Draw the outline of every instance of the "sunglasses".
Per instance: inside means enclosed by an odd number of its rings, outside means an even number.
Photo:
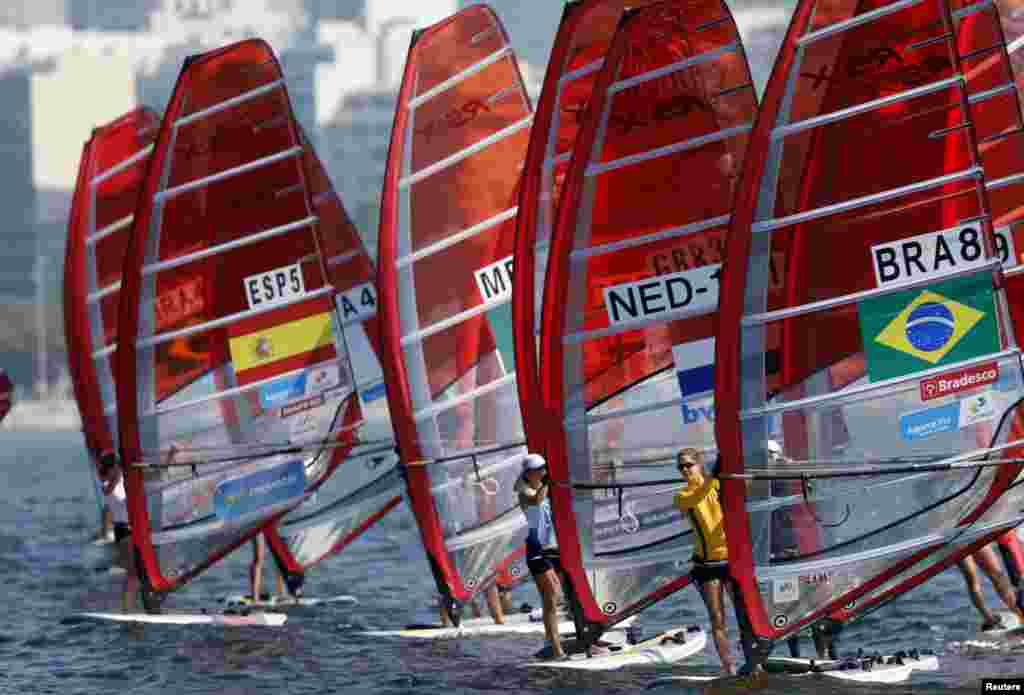
[[[697,465],[697,463],[693,461],[682,461],[677,464],[677,467],[681,469],[691,468]]]

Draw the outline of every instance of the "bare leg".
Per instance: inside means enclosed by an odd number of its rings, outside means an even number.
[[[438,604],[439,613],[440,617],[441,625],[445,627],[448,627],[452,625],[449,615],[445,608],[443,597],[439,597]]]
[[[485,591],[486,600],[492,617],[496,624],[504,624],[504,612],[502,604],[499,598],[499,592],[496,584],[492,583]]]
[[[987,575],[1000,598],[1008,609],[1017,614],[1022,615],[1011,585],[1007,576],[1000,566],[999,560],[991,544],[978,551],[974,557],[979,565]]]
[[[724,670],[729,674],[735,674],[736,670],[732,657],[726,634],[722,594],[723,588],[720,579],[711,579],[703,584],[700,588],[701,594],[707,608],[711,625],[713,638]]]
[[[289,592],[286,592],[283,575],[279,571],[276,574],[277,579],[276,580],[277,596],[284,596]]]
[[[262,586],[262,573],[265,550],[262,540],[262,536],[258,535],[253,540],[253,560],[250,566],[250,582],[251,594],[254,601],[259,601],[261,596]]]
[[[546,636],[551,645],[554,658],[563,658],[565,654],[561,644],[558,627],[557,606],[557,600],[559,585],[556,573],[553,569],[548,569],[543,574],[535,576],[536,583],[541,594],[543,615]]]
[[[112,514],[108,506],[104,506],[102,516],[102,520],[100,532],[98,538],[100,541],[113,536],[113,525]]]
[[[134,559],[134,551],[131,538],[127,537],[117,543],[120,564],[125,570],[121,603],[123,612],[127,613],[137,611],[137,597],[139,585]]]
[[[987,608],[984,601],[981,591],[977,571],[977,567],[972,556],[967,556],[958,563],[958,567],[964,577],[968,594],[975,607],[982,616],[984,623],[989,624],[994,622],[994,618]]]
[[[503,591],[499,590],[499,597],[503,613],[513,613],[515,610],[512,600],[510,591]]]
[[[812,635],[817,653],[819,659],[824,659],[831,658],[829,651],[832,640],[831,636],[826,634],[819,626],[812,629]]]

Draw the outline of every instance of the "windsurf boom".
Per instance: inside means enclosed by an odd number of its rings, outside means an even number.
[[[978,143],[997,135],[990,110],[1006,92],[996,79],[983,85],[964,78],[978,62],[1005,55],[997,21],[984,4],[960,7],[924,1],[857,3],[807,0],[798,6],[766,90],[741,179],[728,240],[716,348],[716,432],[723,462],[725,516],[732,574],[739,583],[755,635],[765,644],[792,634],[837,610],[856,616],[866,595],[925,578],[1020,521],[1018,508],[1004,494],[1020,471],[1021,358],[1009,319]],[[767,333],[781,333],[780,384],[770,386],[764,356]],[[786,258],[785,293],[769,294],[772,256]],[[769,442],[781,443],[783,459],[770,455]],[[749,493],[740,477],[754,480]]]
[[[69,369],[90,457],[90,474],[101,515],[104,505],[101,484],[96,475],[100,452],[117,449],[117,416],[113,354],[117,345],[117,321],[124,257],[139,192],[159,124],[159,116],[148,108],[139,108],[106,125],[96,128],[83,150],[70,213],[64,270],[64,320]]]
[[[327,281],[315,234],[316,217],[302,158],[303,149],[278,62],[266,42],[251,40],[187,59],[163,119],[137,207],[126,257],[120,307],[117,359],[120,442],[134,540],[147,589],[163,592],[181,585],[300,502],[328,476],[331,449],[349,446],[359,407],[352,384],[350,364],[332,306],[334,290]]]
[[[510,330],[512,251],[519,178],[533,113],[508,38],[493,11],[478,4],[415,34],[408,56],[395,118],[382,197],[378,260],[382,340],[382,366],[410,501],[438,588],[448,603],[466,601],[490,583],[509,557],[521,552],[527,527],[512,488],[521,470],[517,456],[524,451],[522,423],[515,390]]]
[[[298,508],[284,517],[281,522],[264,532],[277,563],[293,591],[299,587],[307,570],[343,549],[400,503],[404,484],[396,468],[398,460],[394,452],[394,438],[379,359],[380,343],[374,269],[356,228],[349,217],[324,168],[304,136],[305,171],[317,219],[317,237],[329,280],[336,292],[334,301],[350,356],[363,418],[350,447],[337,447],[328,453],[330,470],[341,465],[345,466]],[[359,414],[354,408],[349,416]]]
[[[572,580],[583,618],[596,633],[688,585],[694,541],[690,522],[672,503],[680,484],[674,456],[686,445],[713,453],[713,314],[717,306],[718,278],[737,168],[742,161],[758,103],[737,28],[724,2],[662,2],[625,14],[593,88],[566,177],[548,266],[541,337],[543,403],[551,411],[547,449],[554,488],[552,496],[563,566]]]

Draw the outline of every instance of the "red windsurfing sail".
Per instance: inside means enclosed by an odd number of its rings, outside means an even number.
[[[540,351],[544,405],[551,410],[547,451],[554,487],[552,493],[562,563],[572,580],[584,619],[595,625],[614,624],[687,585],[694,542],[691,521],[672,504],[680,485],[674,456],[687,445],[713,454],[714,315],[717,305],[719,273],[736,178],[757,109],[756,96],[737,27],[726,5],[719,0],[677,0],[625,13],[594,87],[577,139],[563,190],[548,268]]]
[[[440,593],[450,601],[464,601],[489,584],[505,560],[522,549],[527,525],[512,488],[521,470],[517,456],[524,451],[522,424],[515,388],[511,334],[511,265],[519,178],[533,114],[511,46],[495,13],[478,4],[416,34],[408,55],[394,123],[382,198],[378,259],[384,375],[401,456],[406,468],[408,494]]]
[[[70,213],[64,270],[64,309],[65,337],[73,388],[83,424],[83,433],[93,466],[90,471],[102,512],[103,502],[95,467],[102,451],[117,449],[117,419],[113,354],[117,345],[117,320],[124,256],[140,189],[159,124],[159,116],[149,108],[139,108],[106,125],[96,128],[84,147]]]
[[[4,369],[0,368],[0,422],[2,422],[13,405],[13,384]]]
[[[248,40],[186,60],[162,123],[138,203],[126,256],[120,303],[117,388],[122,455],[133,535],[148,590],[166,591],[182,584],[298,504],[330,475],[333,448],[351,446],[352,424],[360,420],[349,362],[315,232],[317,221],[303,160],[303,148],[279,64],[265,41]]]
[[[958,42],[985,179],[995,243],[995,255],[1002,263],[1009,312],[1016,336],[1024,332],[1024,282],[1020,251],[1024,237],[1020,237],[1024,210],[1020,203],[1024,188],[1024,131],[1019,98],[1024,88],[1024,65],[1021,50],[1024,39],[1024,27],[1016,16],[1020,3],[1002,0],[991,5],[958,4],[953,6],[952,18],[958,30]],[[955,563],[965,554],[996,539],[1005,550],[1004,559],[1012,564],[1010,576],[1021,574],[1020,544],[1012,527],[1024,519],[1019,507],[1023,497],[1018,489],[1005,493],[955,541],[930,554],[915,566],[911,576],[896,575],[857,601],[852,608],[844,607],[832,614],[836,620],[847,621],[877,609]],[[1012,421],[996,423],[994,410],[979,407],[979,398],[986,398],[984,393],[964,401],[965,407],[978,410],[972,417],[983,419],[989,426],[978,429],[982,444],[991,440],[998,426],[1009,429],[1018,426]],[[1013,437],[1020,437],[1020,431],[1013,430]]]
[[[343,464],[342,469],[278,524],[265,530],[265,534],[279,567],[283,570],[290,587],[300,586],[305,571],[345,548],[401,501],[403,482],[398,472],[393,433],[380,364],[380,334],[373,264],[330,179],[307,139],[303,138],[305,150],[303,156],[317,223],[317,236],[329,280],[336,291],[335,302],[349,352],[363,419],[351,448],[339,447],[330,452],[330,469]]]
[[[959,8],[928,0],[875,1],[809,0],[799,3],[767,87],[742,174],[728,238],[716,346],[716,434],[722,454],[725,516],[731,571],[738,583],[756,636],[768,642],[785,637],[885,586],[914,576],[938,556],[946,565],[1021,520],[1003,495],[1020,468],[1018,401],[1023,393],[1020,357],[1009,321],[978,145],[994,134],[988,87],[964,78],[975,65],[1002,52],[998,22],[983,4]],[[770,385],[764,355],[768,333],[780,332],[781,371],[778,386]],[[785,292],[768,292],[772,254],[786,250]],[[780,443],[784,458],[770,456],[769,442]],[[773,482],[745,485],[737,476]]]
[[[518,208],[515,253],[517,271],[513,277],[513,327],[516,355],[518,389],[526,425],[526,437],[531,450],[542,451],[545,415],[540,398],[538,352],[544,284],[552,235],[567,169],[592,90],[622,15],[627,7],[638,8],[652,3],[626,0],[584,0],[566,4],[554,43],[537,108],[524,166]]]

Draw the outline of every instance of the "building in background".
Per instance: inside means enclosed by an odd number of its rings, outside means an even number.
[[[55,362],[47,373],[59,374],[63,339],[59,299],[67,216],[81,149],[93,126],[108,122],[141,103],[162,112],[186,57],[256,35],[270,42],[281,61],[295,112],[318,152],[371,251],[375,254],[379,201],[395,103],[412,31],[430,25],[472,3],[468,0],[3,0],[0,4],[0,102],[5,106],[0,128],[0,205],[4,215],[4,254],[0,255],[0,356],[21,384],[33,382],[32,353],[36,349],[35,320],[17,313],[37,300],[37,280],[45,285],[47,343]],[[563,3],[534,0],[491,0],[516,48],[530,95],[535,103]],[[785,10],[747,12],[741,23],[748,46],[773,53],[789,15]],[[756,73],[766,75],[771,61],[748,49]],[[771,24],[771,41],[758,41]]]

